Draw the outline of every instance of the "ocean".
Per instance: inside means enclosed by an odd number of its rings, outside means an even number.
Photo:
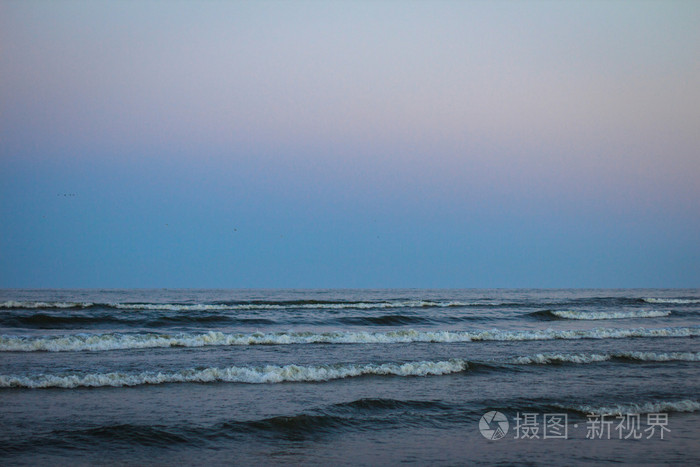
[[[158,465],[287,464],[390,465],[402,463],[445,465],[480,463],[572,465],[605,462],[633,464],[700,464],[700,290],[629,289],[625,290],[420,290],[163,290],[0,290],[0,462],[4,465]]]

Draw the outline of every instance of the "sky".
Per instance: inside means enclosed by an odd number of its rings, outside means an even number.
[[[279,288],[700,287],[700,27],[700,2],[692,1],[40,1],[0,0],[0,287],[9,288]]]

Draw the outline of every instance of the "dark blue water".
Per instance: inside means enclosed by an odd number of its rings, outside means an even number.
[[[391,464],[404,462],[447,464],[478,462],[577,464],[595,462],[700,463],[700,290],[648,290],[2,290],[0,298],[0,458],[6,464],[126,463],[131,464],[277,464]],[[501,439],[487,439],[479,429],[483,415],[498,411],[509,426]],[[491,420],[482,427],[507,428]]]

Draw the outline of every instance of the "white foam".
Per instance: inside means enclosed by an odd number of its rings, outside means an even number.
[[[115,304],[114,307],[119,309],[140,310],[192,311],[213,310],[272,310],[295,309],[372,309],[405,308],[448,307],[469,306],[470,303],[454,301],[445,302],[418,300],[403,301],[367,302],[341,302],[335,303],[331,302],[305,303],[260,303],[218,304]]]
[[[477,305],[484,306],[495,306],[499,303],[484,302],[441,301],[421,300],[402,300],[400,301],[359,302],[327,302],[295,303],[249,303],[227,304],[189,304],[167,303],[106,303],[102,304],[75,302],[8,301],[0,303],[0,309],[28,309],[67,308],[84,308],[97,305],[124,310],[182,311],[260,310],[309,309],[379,309],[402,308],[457,307],[473,306]]]
[[[553,329],[533,330],[505,330],[497,329],[477,331],[418,331],[413,329],[384,332],[327,332],[323,333],[303,332],[296,332],[233,334],[212,331],[204,333],[147,333],[125,334],[117,333],[95,334],[84,334],[32,337],[0,335],[0,351],[30,352],[35,351],[94,351],[144,348],[222,346],[243,345],[278,345],[327,343],[332,344],[383,344],[425,342],[443,343],[481,341],[523,341],[565,339],[597,339],[643,337],[689,337],[700,336],[700,327],[677,327],[673,328],[633,328],[629,329],[607,328],[598,328],[583,330],[557,330]]]
[[[317,382],[367,375],[418,376],[444,375],[464,371],[468,366],[467,361],[454,359],[447,361],[426,361],[403,363],[324,365],[312,366],[300,366],[296,365],[255,367],[239,367],[192,369],[170,372],[119,373],[120,372],[62,375],[10,376],[0,375],[0,387],[43,388],[103,387],[108,386],[117,387],[150,384],[181,383],[208,383],[215,382],[248,383]]]
[[[633,359],[641,361],[663,362],[670,361],[700,361],[700,352],[678,352],[664,353],[642,352],[629,352],[616,354],[613,356],[617,357]]]
[[[676,412],[695,412],[700,410],[700,402],[691,400],[682,400],[680,401],[668,401],[637,403],[626,403],[608,406],[579,405],[569,406],[559,406],[566,409],[573,409],[583,413],[614,415],[637,414]]]
[[[523,365],[535,364],[568,363],[592,363],[610,360],[613,356],[604,354],[534,354],[536,355],[517,357],[507,362],[507,363]]]
[[[39,309],[56,308],[60,309],[73,308],[87,308],[92,306],[95,304],[88,302],[51,302],[31,301],[27,302],[23,301],[6,301],[1,303],[0,304],[0,309]]]
[[[657,362],[680,361],[700,361],[700,352],[677,352],[665,353],[643,352],[623,352],[619,353],[599,354],[538,354],[527,356],[518,357],[508,361],[507,363],[524,365],[533,364],[572,363],[582,364],[606,361],[616,358],[623,358],[641,361]]]
[[[551,311],[552,314],[561,318],[580,320],[594,320],[613,319],[636,318],[645,318],[662,317],[670,315],[671,311],[641,310],[629,310],[627,311],[593,312],[591,311]]]
[[[663,304],[695,304],[700,303],[700,299],[689,299],[667,298],[645,298],[642,300],[648,303]]]

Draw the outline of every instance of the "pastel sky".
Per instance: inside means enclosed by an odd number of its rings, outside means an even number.
[[[0,17],[0,287],[700,287],[700,1],[680,1],[37,1],[1,0]]]

